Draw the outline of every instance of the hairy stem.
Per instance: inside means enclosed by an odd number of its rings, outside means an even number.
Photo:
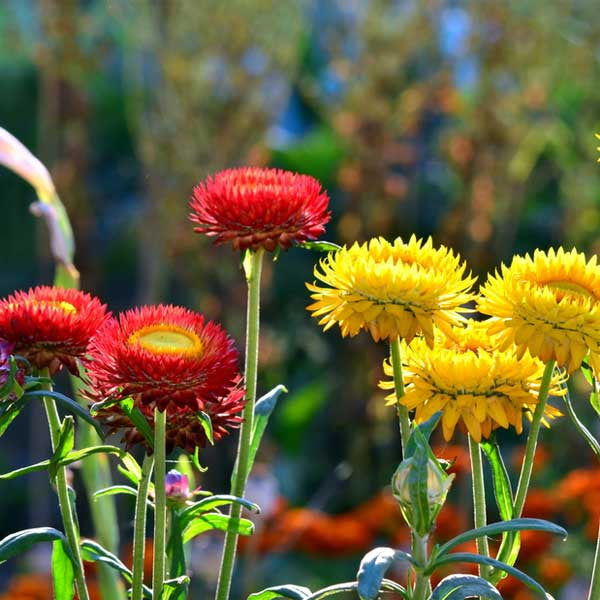
[[[243,419],[239,439],[236,464],[233,471],[231,492],[233,496],[243,497],[250,468],[250,447],[252,434],[256,393],[260,314],[260,285],[264,250],[260,249],[251,254],[249,267],[246,273],[248,288],[245,371],[246,399],[243,415]],[[215,598],[219,600],[227,600],[229,596],[235,559],[238,534],[228,530],[225,537],[222,559]],[[231,515],[233,526],[241,516],[241,506],[236,504],[231,507]]]
[[[165,436],[166,432],[166,412],[155,408],[154,418],[155,424],[154,438],[155,474],[154,480],[155,490],[155,513],[154,538],[153,577],[152,581],[153,589],[153,600],[160,600],[166,573],[166,561],[165,557],[166,545],[166,490],[165,486],[166,466]]]
[[[142,600],[143,595],[144,561],[145,549],[146,527],[147,505],[148,492],[154,461],[154,456],[146,454],[143,461],[135,508],[134,534],[133,547],[133,571],[131,600]]]
[[[404,459],[406,445],[410,435],[411,426],[407,408],[398,401],[405,395],[403,379],[401,354],[400,339],[398,337],[390,342],[391,358],[391,362],[393,370],[394,387],[397,400],[397,412],[399,421],[402,449],[402,454]]]
[[[479,445],[469,434],[468,438],[472,473],[472,483],[474,518],[474,523],[476,529],[487,525],[486,506],[485,489],[481,450]],[[480,555],[489,556],[489,547],[487,537],[484,536],[476,539],[477,550]],[[481,577],[487,578],[488,574],[488,569],[486,565],[479,565],[479,573]]]

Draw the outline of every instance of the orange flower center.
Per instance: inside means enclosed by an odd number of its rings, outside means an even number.
[[[129,336],[128,341],[129,345],[138,345],[147,350],[155,354],[162,354],[179,355],[193,357],[201,356],[203,351],[203,346],[201,340],[195,333],[175,325],[163,324],[156,324],[143,327]]]

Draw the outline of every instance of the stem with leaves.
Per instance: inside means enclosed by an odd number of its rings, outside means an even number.
[[[479,445],[469,434],[468,438],[472,473],[472,483],[474,518],[474,524],[475,528],[480,528],[487,525],[486,506],[485,489],[481,450]],[[478,554],[489,557],[489,547],[487,537],[483,536],[476,540]],[[482,564],[478,567],[480,576],[486,578],[488,574],[488,568]]]
[[[162,411],[155,407],[154,418],[154,439],[155,475],[154,479],[155,491],[155,510],[153,576],[152,580],[153,594],[153,600],[160,600],[166,573],[166,524],[167,510],[165,481],[166,475],[166,410]]]
[[[131,600],[142,600],[143,596],[143,588],[144,566],[145,544],[147,503],[149,486],[154,462],[154,456],[146,454],[141,469],[141,477],[138,486],[138,491],[136,499],[134,527],[132,578],[132,585]]]
[[[391,362],[393,371],[394,387],[397,400],[397,411],[399,422],[403,457],[404,457],[406,445],[410,436],[410,421],[408,413],[408,409],[398,401],[405,395],[403,380],[402,365],[400,339],[399,336],[390,342],[391,358]]]
[[[542,378],[538,395],[538,402],[532,420],[526,445],[525,454],[520,474],[516,495],[514,507],[513,517],[517,518],[521,516],[529,487],[539,432],[547,401],[555,364],[555,361],[551,360],[546,364]]]
[[[66,467],[58,467],[54,478],[64,530],[74,558],[74,572],[76,589],[80,600],[90,600],[85,580],[83,565],[80,549],[80,538],[72,508],[66,473]],[[48,420],[52,448],[54,452],[58,444],[61,428],[61,423],[55,401],[50,397],[44,397],[44,405]],[[48,370],[44,369],[40,374],[44,378],[49,378]],[[51,384],[45,384],[44,389],[51,391]]]
[[[231,492],[234,496],[243,497],[250,468],[250,447],[252,439],[256,393],[260,318],[260,287],[264,250],[261,248],[255,251],[248,251],[244,261],[244,267],[248,288],[245,371],[246,399],[238,445],[237,458],[232,477],[232,485]],[[215,596],[216,600],[227,600],[229,596],[235,559],[238,535],[235,531],[235,526],[241,515],[241,506],[235,503],[230,509],[232,528],[226,533],[220,570]]]

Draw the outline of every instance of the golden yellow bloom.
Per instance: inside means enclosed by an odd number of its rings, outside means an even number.
[[[428,347],[422,338],[415,339],[412,343],[403,345],[405,394],[399,401],[410,410],[415,409],[415,421],[420,424],[441,410],[444,437],[448,442],[452,437],[457,423],[461,421],[475,441],[489,437],[492,431],[499,427],[507,428],[512,425],[518,433],[522,433],[522,420],[524,415],[530,418],[538,401],[538,393],[545,365],[527,353],[517,358],[514,346],[504,351],[497,350],[497,338],[487,334],[487,324],[469,320],[465,328],[455,328],[451,338],[443,334],[437,335],[434,349]],[[564,393],[560,387],[562,380],[560,376],[554,374],[550,393],[556,395]],[[543,421],[546,426],[549,420],[562,413],[547,404]],[[394,390],[393,379],[380,382],[381,389]],[[389,361],[384,361],[384,373],[393,378],[393,371]],[[387,398],[389,404],[396,404],[397,398],[393,391]]]
[[[424,242],[413,235],[408,243],[399,238],[391,243],[382,238],[375,238],[362,245],[356,243],[349,248],[345,247],[321,260],[314,270],[315,277],[329,287],[307,284],[315,302],[307,307],[314,317],[321,317],[319,323],[326,330],[338,323],[343,337],[354,336],[361,330],[369,330],[374,340],[403,338],[409,342],[418,333],[422,333],[429,344],[434,344],[434,325],[447,330],[453,325],[464,321],[462,314],[470,310],[461,306],[474,298],[468,291],[476,279],[469,276],[463,278],[467,265],[447,247],[433,248],[431,238]]]
[[[506,349],[514,342],[517,346],[519,356],[526,351],[546,362],[553,360],[571,372],[577,369],[589,351],[592,368],[600,374],[600,269],[595,255],[587,262],[584,253],[579,253],[574,249],[567,253],[560,248],[556,251],[551,248],[547,253],[536,250],[532,259],[528,254],[524,257],[516,256],[509,267],[502,265],[501,272],[490,276],[481,290],[482,297],[478,300],[478,308],[481,312],[493,316],[489,321],[491,333],[497,333],[500,337],[502,348]]]

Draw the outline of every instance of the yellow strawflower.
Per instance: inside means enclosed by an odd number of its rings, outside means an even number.
[[[600,373],[600,269],[595,255],[588,261],[583,253],[579,253],[574,249],[569,252],[560,249],[543,252],[536,249],[532,259],[528,254],[524,257],[516,256],[509,267],[502,265],[501,272],[490,276],[481,290],[481,297],[478,302],[478,310],[493,317],[489,320],[490,332],[499,334],[502,348],[508,348],[513,342],[517,345],[519,357],[527,350],[544,362],[555,360],[557,364],[572,372],[578,368],[586,354],[590,353],[590,363],[596,373]]]
[[[527,353],[518,358],[514,347],[501,351],[497,349],[495,336],[490,336],[487,331],[487,324],[469,320],[466,327],[453,329],[451,338],[440,332],[437,336],[434,348],[430,348],[421,337],[403,345],[405,395],[399,401],[410,410],[415,410],[415,423],[421,423],[441,410],[443,414],[441,419],[444,438],[449,442],[458,423],[462,422],[473,439],[478,442],[483,438],[488,438],[494,429],[514,427],[517,433],[521,433],[523,416],[530,418],[538,401],[538,393],[545,365]],[[553,375],[550,392],[555,395],[562,395],[560,375]],[[547,404],[543,421],[546,426],[549,420],[562,413]],[[394,384],[392,379],[380,382],[380,388],[393,391]],[[388,361],[384,361],[384,371],[387,376],[394,377],[392,367]],[[388,404],[394,404],[398,401],[394,391],[386,397]]]
[[[473,299],[470,289],[475,279],[469,276],[464,277],[466,265],[446,247],[434,248],[431,238],[424,242],[413,235],[407,243],[398,238],[392,243],[382,238],[375,238],[361,245],[356,243],[349,248],[345,247],[321,260],[314,270],[315,277],[326,285],[306,284],[315,302],[307,307],[314,317],[320,317],[319,323],[326,330],[338,324],[343,337],[354,336],[361,330],[369,330],[374,340],[403,338],[409,342],[417,334],[422,334],[430,345],[434,342],[434,326],[446,329],[465,320],[461,313],[470,311],[461,306]]]

